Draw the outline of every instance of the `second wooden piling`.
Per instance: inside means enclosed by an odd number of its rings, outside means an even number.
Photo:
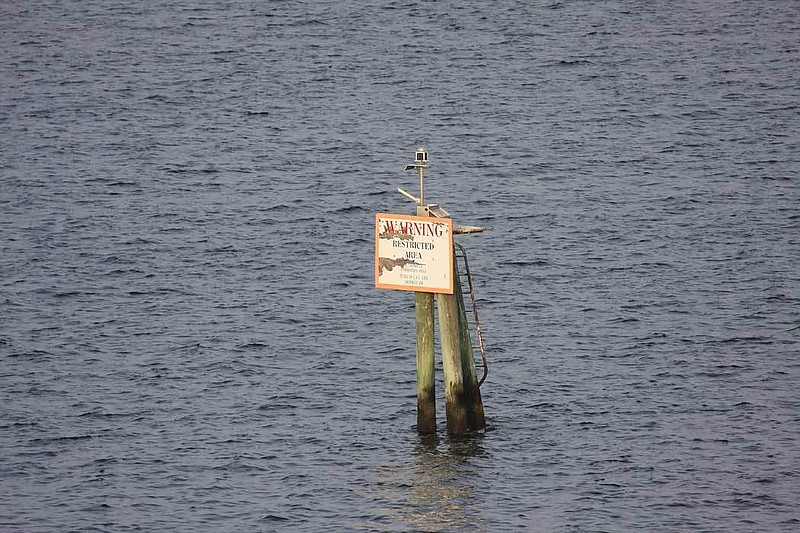
[[[472,430],[480,430],[485,428],[485,417],[480,390],[478,382],[473,348],[463,295],[459,277],[455,275],[455,294],[459,309],[459,320],[461,355],[462,371],[464,386],[464,398],[466,405],[468,424]]]
[[[437,297],[445,388],[445,397],[447,428],[448,433],[452,435],[467,435],[470,430],[465,393],[461,357],[461,338],[459,314],[459,308],[455,294],[438,294]]]
[[[463,296],[457,272],[454,268],[454,295],[438,294],[439,318],[445,386],[445,397],[448,433],[452,435],[464,435],[472,431],[485,429],[485,416],[479,386],[477,381],[475,364]]]

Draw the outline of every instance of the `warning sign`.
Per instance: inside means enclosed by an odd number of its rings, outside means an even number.
[[[422,217],[405,215],[378,213],[376,217],[375,230],[375,285],[379,288],[453,294],[453,255],[452,220],[445,218]]]

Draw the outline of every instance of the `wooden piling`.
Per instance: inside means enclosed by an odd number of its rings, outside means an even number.
[[[459,320],[461,355],[462,371],[468,424],[471,430],[480,430],[485,428],[485,418],[480,389],[477,378],[475,361],[473,348],[463,295],[458,275],[455,275],[454,290],[459,309]]]
[[[470,431],[465,394],[461,356],[461,338],[459,312],[456,294],[438,294],[437,297],[445,388],[445,398],[447,425],[447,432],[452,435],[466,435]]]
[[[420,434],[430,434],[436,432],[435,381],[434,340],[434,301],[432,293],[415,292],[415,306],[417,341],[416,361],[417,365],[417,429]]]
[[[417,343],[416,359],[417,367],[417,429],[419,434],[431,434],[436,432],[435,374],[434,319],[434,300],[433,293],[415,292],[415,308]],[[417,216],[428,216],[427,210],[420,206],[417,210]]]
[[[465,435],[472,431],[485,429],[485,416],[477,379],[473,352],[460,282],[454,265],[454,295],[441,294],[437,295],[445,386],[445,397],[448,433],[452,435]]]

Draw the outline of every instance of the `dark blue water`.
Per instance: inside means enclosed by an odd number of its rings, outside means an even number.
[[[0,10],[0,531],[83,531],[796,531],[800,525],[800,3],[793,0],[678,2],[656,1],[196,1],[160,2],[7,0]],[[420,143],[431,150],[425,197],[450,209],[459,223],[489,226],[487,233],[459,238],[470,253],[492,372],[482,389],[489,429],[464,441],[446,438],[441,397],[438,439],[416,436],[413,295],[373,289],[373,213],[414,211],[395,187],[416,191],[415,176],[402,170]]]

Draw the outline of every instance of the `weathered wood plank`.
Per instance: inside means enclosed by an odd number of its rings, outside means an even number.
[[[436,433],[435,373],[434,344],[434,303],[433,294],[429,293],[415,292],[415,307],[417,342],[416,360],[417,376],[417,429],[420,434]]]

